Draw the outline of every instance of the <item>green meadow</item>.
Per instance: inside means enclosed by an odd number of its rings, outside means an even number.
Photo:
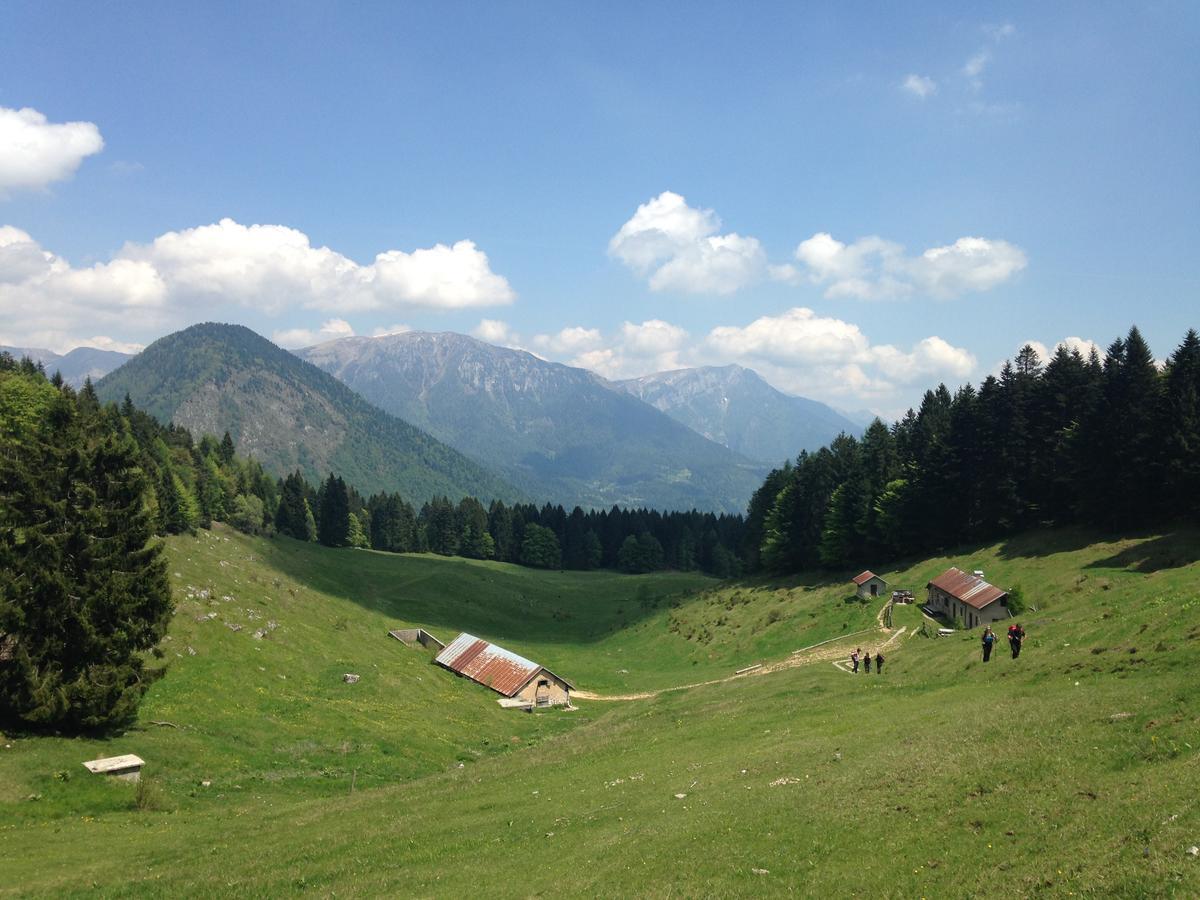
[[[1200,859],[1186,852],[1200,841],[1200,533],[1188,530],[1108,541],[1078,530],[1034,533],[881,572],[893,586],[915,589],[949,565],[983,569],[991,582],[1023,588],[1028,641],[1020,659],[980,660],[977,631],[927,638],[915,607],[896,608],[891,632],[878,631],[879,605],[853,601],[846,576],[719,582],[693,574],[546,573],[495,563],[354,551],[249,537],[222,528],[167,541],[177,611],[163,659],[168,671],[148,692],[135,726],[100,740],[6,733],[0,741],[0,893],[35,895],[453,895],[484,890],[495,896],[697,896],[830,895],[873,897],[1050,896],[1200,896]],[[386,630],[419,624],[446,641],[462,630],[499,641],[599,696],[649,694],[638,700],[578,700],[576,710],[529,714],[499,709],[493,693],[431,665],[429,652],[402,646]],[[84,759],[134,752],[148,761],[140,788],[87,774]],[[854,646],[887,647],[885,674],[851,676],[832,664]],[[758,663],[776,670],[730,679],[735,671]]]

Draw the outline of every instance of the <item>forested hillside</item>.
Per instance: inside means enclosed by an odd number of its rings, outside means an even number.
[[[860,440],[846,436],[771,473],[750,504],[744,548],[749,565],[776,571],[798,571],[819,565],[860,567],[970,541],[986,540],[1035,526],[1084,523],[1115,531],[1173,519],[1196,519],[1200,504],[1200,339],[1192,329],[1160,369],[1137,327],[1108,347],[1103,359],[1059,346],[1047,362],[1028,345],[996,376],[988,376],[977,389],[967,384],[951,394],[944,384],[926,393],[920,406],[889,428],[876,419]]]
[[[243,326],[211,324],[197,325],[162,338],[96,384],[97,395],[106,402],[120,402],[126,395],[162,422],[173,422],[199,435],[229,432],[242,452],[255,456],[272,475],[281,476],[298,468],[314,483],[333,471],[363,492],[399,491],[418,503],[441,494],[513,500],[524,496],[494,473],[419,429],[376,408],[334,378],[295,357]]]

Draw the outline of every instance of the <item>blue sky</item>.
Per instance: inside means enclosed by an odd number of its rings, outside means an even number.
[[[63,348],[82,342],[138,345],[195,320],[240,321],[287,345],[401,327],[469,332],[619,377],[688,364],[738,362],[759,370],[780,388],[842,405],[896,414],[936,381],[978,380],[1026,340],[1107,343],[1136,321],[1161,357],[1198,321],[1200,214],[1200,7],[1193,3],[976,5],[724,4],[16,4],[8,5],[0,38],[0,292],[0,342]]]

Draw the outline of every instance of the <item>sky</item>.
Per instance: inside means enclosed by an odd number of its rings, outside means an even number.
[[[936,383],[978,382],[1024,344],[1102,348],[1137,323],[1161,359],[1200,321],[1200,3],[1011,4],[703,3],[14,3],[7,4],[0,34],[0,344],[63,350],[82,344],[132,351],[195,321],[241,322],[286,347],[408,329],[458,331],[621,378],[692,365],[744,364],[786,392],[895,417]]]

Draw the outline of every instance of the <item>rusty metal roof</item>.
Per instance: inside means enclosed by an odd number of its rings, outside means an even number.
[[[542,670],[552,674],[542,666],[503,648],[463,632],[442,650],[435,659],[436,663],[488,687],[507,697],[513,696]],[[570,688],[570,683],[554,675]]]
[[[951,567],[926,585],[936,587],[950,596],[976,609],[982,609],[995,601],[1007,596],[1008,592],[990,584],[977,576],[963,571],[955,567]]]
[[[885,581],[881,577],[876,575],[868,569],[852,580],[852,582],[858,586],[861,586],[873,578],[877,578],[881,581]]]

